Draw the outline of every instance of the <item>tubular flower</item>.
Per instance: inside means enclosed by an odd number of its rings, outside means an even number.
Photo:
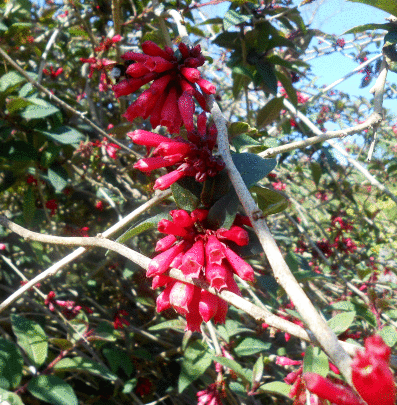
[[[108,90],[109,86],[111,86],[112,82],[107,73],[110,70],[116,65],[116,62],[105,58],[101,59],[98,59],[94,57],[89,58],[80,58],[81,63],[89,63],[89,67],[90,71],[88,78],[92,78],[94,71],[100,71],[100,76],[99,91],[103,92]]]
[[[218,291],[227,290],[240,295],[240,291],[233,277],[233,273],[245,280],[254,281],[254,272],[251,266],[237,255],[229,244],[238,241],[241,246],[248,244],[248,233],[242,228],[234,224],[230,230],[223,229],[213,230],[206,228],[207,210],[197,209],[190,213],[183,210],[175,210],[170,212],[172,220],[163,219],[158,224],[158,230],[167,235],[157,242],[155,250],[160,253],[151,261],[147,270],[147,277],[153,277],[152,288],[166,287],[157,299],[157,311],[159,312],[172,307],[180,314],[186,317],[187,323],[186,330],[200,331],[201,323],[214,319],[214,323],[224,323],[228,307],[225,301],[214,295],[196,286],[177,281],[169,277],[164,273],[171,268],[178,268],[187,276],[206,281]]]
[[[219,388],[217,384],[213,383],[207,387],[207,389],[197,392],[197,394],[198,400],[197,405],[222,405],[221,396],[219,392]]]
[[[170,133],[178,133],[183,123],[188,131],[193,131],[193,116],[195,109],[195,98],[204,111],[208,111],[204,94],[214,94],[216,90],[214,85],[202,78],[198,68],[204,64],[205,59],[201,52],[200,44],[190,49],[184,42],[179,44],[177,54],[169,47],[161,48],[152,41],[145,41],[142,45],[143,53],[127,52],[121,57],[130,63],[126,70],[126,78],[112,87],[117,98],[135,92],[145,84],[152,82],[150,88],[144,91],[128,108],[124,116],[131,122],[137,117],[149,118],[153,129],[160,125],[166,126]]]
[[[352,381],[355,388],[360,397],[349,387],[316,374],[312,373],[306,373],[302,375],[307,389],[318,397],[329,401],[333,404],[340,405],[394,405],[396,401],[396,389],[392,372],[389,367],[391,349],[383,342],[383,339],[379,336],[375,335],[365,339],[365,351],[357,351],[351,365],[352,369]]]
[[[209,177],[213,177],[225,167],[224,163],[220,157],[211,155],[216,142],[216,129],[215,125],[207,128],[207,119],[204,112],[198,116],[197,123],[198,128],[197,131],[190,131],[187,136],[188,141],[181,137],[170,139],[164,136],[143,130],[136,130],[128,135],[134,143],[145,146],[148,148],[155,147],[151,157],[141,159],[133,166],[143,172],[148,172],[163,167],[175,168],[155,181],[154,189],[164,190],[180,179],[187,176],[195,177],[196,181],[201,182],[205,181]]]

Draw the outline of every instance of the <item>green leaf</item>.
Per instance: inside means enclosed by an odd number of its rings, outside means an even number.
[[[61,338],[49,338],[49,341],[51,344],[56,346],[62,350],[67,350],[72,348],[73,346],[72,342],[69,341],[69,340]]]
[[[236,75],[240,75],[245,77],[249,79],[252,81],[254,80],[254,76],[252,71],[246,67],[245,66],[237,65],[239,66],[234,66],[232,69],[232,74]]]
[[[171,185],[171,190],[175,201],[179,209],[182,209],[188,211],[192,211],[198,207],[200,203],[200,196],[202,189],[202,184],[195,181],[194,177],[186,177]]]
[[[84,371],[101,377],[108,380],[114,381],[118,379],[117,375],[111,372],[104,366],[100,364],[93,360],[81,357],[75,357],[71,358],[63,358],[52,368],[56,371]]]
[[[347,0],[353,2],[357,2],[371,6],[379,9],[391,14],[395,16],[397,16],[397,4],[395,1],[385,0]]]
[[[258,391],[268,393],[273,393],[282,395],[289,398],[289,394],[291,387],[291,386],[283,382],[279,381],[275,381],[273,382],[267,383],[259,387]]]
[[[24,111],[21,114],[22,117],[26,119],[37,119],[46,117],[59,112],[59,109],[46,101],[35,97],[31,97],[27,99],[32,103],[26,107]]]
[[[361,303],[351,300],[353,301],[342,301],[332,304],[332,308],[338,310],[350,311],[354,311],[358,317],[362,318],[368,322],[372,327],[377,327],[376,316],[369,310],[367,306]]]
[[[263,148],[262,144],[251,137],[245,134],[243,134],[236,137],[232,140],[233,145],[239,154],[241,149],[247,146],[254,146],[263,150]]]
[[[41,155],[41,157],[40,162],[43,167],[46,168],[50,167],[58,157],[62,149],[62,147],[51,143],[46,150],[45,149]]]
[[[26,80],[22,75],[17,72],[13,71],[10,71],[2,76],[0,79],[0,93],[4,93],[5,92],[9,93],[11,91],[20,84]]]
[[[117,340],[116,333],[115,329],[114,329],[113,325],[112,325],[107,322],[103,321],[98,324],[98,325],[95,330],[95,334],[94,337],[98,337],[101,340],[111,341],[113,342]]]
[[[346,312],[338,314],[329,320],[327,321],[328,325],[333,331],[336,335],[339,335],[346,331],[351,325],[353,322],[356,315],[356,311],[352,311],[350,312]]]
[[[17,338],[17,343],[25,352],[31,361],[37,366],[41,366],[46,360],[48,351],[48,343],[46,334],[39,324],[16,314],[12,314],[11,317],[12,327],[13,331]]]
[[[40,375],[42,376],[35,377],[29,382],[28,387],[28,391],[34,396],[40,400],[48,402],[54,405],[78,405],[78,400],[71,386],[58,377],[49,375]]]
[[[258,358],[254,365],[253,370],[253,376],[251,384],[251,386],[255,386],[254,385],[259,383],[261,380],[263,376],[264,366],[264,361],[262,353]]]
[[[395,327],[391,325],[386,325],[383,329],[379,331],[379,335],[383,338],[384,341],[388,346],[393,347],[397,342],[397,332]]]
[[[66,126],[61,126],[51,130],[51,132],[47,131],[37,131],[44,135],[48,138],[59,143],[68,145],[71,144],[78,144],[85,139],[84,135],[80,132],[72,127]]]
[[[317,162],[311,162],[310,164],[310,168],[313,179],[314,183],[315,181],[316,186],[318,186],[320,179],[322,175],[322,170],[321,165]]]
[[[285,90],[290,100],[294,106],[297,106],[298,102],[297,94],[295,89],[292,84],[291,78],[285,75],[280,72],[276,72],[276,75],[278,79],[281,83]]]
[[[360,33],[369,30],[381,29],[386,30],[390,30],[393,26],[389,23],[383,24],[369,23],[371,24],[366,24],[357,26],[350,29],[344,32],[341,36],[347,34],[351,34]]]
[[[127,376],[130,376],[133,372],[135,368],[125,351],[119,348],[114,346],[110,347],[111,346],[107,346],[103,349],[103,353],[107,360],[113,373],[117,373],[118,370],[121,369],[124,371]]]
[[[262,58],[261,58],[254,63],[257,69],[259,76],[262,80],[265,87],[265,91],[271,93],[276,96],[277,92],[277,78],[274,71],[272,64]]]
[[[24,194],[22,210],[25,223],[28,225],[30,224],[35,214],[36,210],[36,199],[34,195],[33,189],[32,187],[28,187],[25,192]]]
[[[237,169],[240,173],[247,187],[250,188],[266,176],[275,168],[277,163],[275,159],[263,159],[255,154],[247,153],[240,153],[238,154],[232,154],[232,158],[235,165]]]
[[[224,325],[218,325],[218,328],[217,328],[223,339],[229,342],[231,337],[237,335],[241,333],[248,332],[252,333],[252,330],[245,327],[239,322],[231,319],[227,319]]]
[[[269,342],[264,342],[258,339],[249,337],[245,337],[234,349],[234,351],[237,355],[242,356],[247,356],[255,354],[263,351],[267,351],[271,348],[271,343]]]
[[[326,377],[329,371],[329,362],[327,357],[323,351],[316,347],[309,346],[306,350],[304,359],[303,368],[303,373],[310,372],[318,374],[324,377]]]
[[[68,174],[66,170],[61,166],[57,164],[53,164],[48,170],[48,177],[49,181],[53,187],[54,187],[56,192],[60,192],[67,186],[68,182]]]
[[[6,108],[10,114],[11,114],[17,111],[26,107],[31,104],[31,102],[23,98],[19,97],[13,97],[15,98],[10,98],[6,105]]]
[[[251,16],[245,15],[243,15],[233,10],[228,10],[230,11],[227,11],[223,19],[224,30],[226,31],[232,26],[234,26],[251,20]]]
[[[0,388],[7,390],[17,388],[21,381],[22,376],[23,358],[17,346],[12,342],[8,341],[4,339],[0,339]]]
[[[271,100],[263,107],[258,111],[257,116],[256,122],[258,128],[262,128],[271,123],[278,118],[283,107],[283,97],[276,97]]]
[[[12,392],[7,391],[0,388],[0,404],[9,405],[24,405],[20,397],[16,394]]]
[[[181,370],[178,382],[178,392],[181,393],[194,381],[202,375],[203,375],[212,362],[212,355],[209,351],[208,347],[205,343],[198,341],[193,342],[189,344],[185,351],[183,360],[181,366]]]
[[[212,41],[217,45],[228,49],[232,49],[236,50],[241,48],[241,44],[239,38],[239,33],[237,32],[224,32],[220,34]]]
[[[154,331],[166,329],[172,329],[176,330],[180,332],[185,330],[186,324],[186,322],[181,318],[177,318],[179,319],[175,319],[163,322],[153,325],[148,328],[149,331]]]
[[[250,384],[253,375],[252,370],[243,368],[237,361],[227,358],[213,355],[213,360],[230,369],[234,371],[245,383]]]
[[[119,237],[115,240],[120,243],[124,243],[129,240],[133,237],[145,231],[153,228],[157,228],[159,221],[163,219],[169,219],[168,213],[160,213],[139,223],[139,224],[135,225],[129,229]]]
[[[227,194],[221,198],[210,208],[207,220],[212,228],[217,229],[222,228],[229,229],[233,223],[237,213],[239,205],[239,200],[237,195],[234,190],[230,190],[228,194]]]
[[[237,136],[243,135],[244,134],[248,134],[252,136],[258,134],[258,130],[255,128],[251,127],[248,123],[240,121],[236,122],[231,123],[228,129],[229,138],[232,139]],[[255,141],[255,142],[259,144],[259,143]]]
[[[265,216],[272,215],[283,211],[288,208],[289,203],[286,197],[282,194],[275,190],[272,190],[265,187],[254,186],[249,189],[256,194],[257,198],[257,202],[259,207],[262,211]]]
[[[37,151],[29,144],[22,141],[10,141],[2,144],[0,150],[0,156],[10,160],[23,162],[21,161],[37,160],[38,156]]]

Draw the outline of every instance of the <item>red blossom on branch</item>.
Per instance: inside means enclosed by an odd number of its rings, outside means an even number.
[[[52,65],[51,67],[50,65],[49,70],[45,68],[43,71],[44,74],[49,76],[53,79],[54,79],[61,74],[62,74],[64,68],[60,67],[55,71]]]
[[[204,94],[214,94],[216,90],[214,85],[201,77],[198,67],[204,65],[205,59],[201,52],[200,45],[190,48],[183,43],[179,44],[178,54],[168,47],[162,49],[152,41],[145,41],[142,45],[143,53],[128,52],[121,56],[124,60],[135,62],[129,65],[126,70],[126,78],[113,86],[116,98],[133,93],[146,84],[152,82],[151,86],[140,95],[128,108],[124,116],[131,122],[137,117],[149,118],[153,129],[160,125],[166,126],[170,133],[178,133],[183,123],[188,131],[193,131],[193,115],[195,111],[195,98],[204,111],[208,111]]]
[[[236,254],[229,245],[233,242],[240,246],[248,245],[248,233],[241,227],[234,225],[228,230],[222,228],[215,231],[207,228],[205,220],[208,214],[207,210],[197,209],[190,213],[183,210],[175,210],[170,212],[173,221],[165,219],[161,220],[158,225],[158,231],[168,235],[157,242],[155,250],[160,253],[151,262],[147,270],[147,277],[153,278],[152,288],[166,286],[165,290],[157,297],[157,311],[159,312],[172,307],[180,314],[186,317],[187,323],[186,330],[199,331],[202,321],[208,322],[212,317],[215,323],[224,323],[228,307],[226,302],[214,295],[193,285],[174,280],[165,274],[169,268],[176,268],[181,269],[184,275],[207,281],[214,288],[218,291],[227,290],[240,295],[240,291],[234,279],[233,274],[237,274],[242,279],[254,282],[254,272],[252,267]]]
[[[113,84],[111,79],[109,77],[107,72],[113,68],[116,64],[116,62],[108,59],[102,58],[104,59],[98,59],[94,57],[89,58],[80,58],[81,63],[88,63],[91,65],[89,66],[90,72],[87,78],[92,78],[94,71],[100,71],[100,78],[99,91],[107,91],[109,87]]]
[[[128,134],[132,141],[139,145],[143,145],[149,148],[155,147],[151,157],[141,159],[133,166],[143,172],[148,172],[163,167],[170,167],[176,168],[167,174],[161,177],[155,182],[154,189],[159,189],[164,190],[177,181],[184,177],[195,177],[196,181],[203,182],[209,177],[213,177],[224,168],[224,164],[221,158],[211,155],[216,142],[216,128],[213,124],[209,129],[206,124],[207,120],[205,113],[201,113],[197,120],[197,131],[188,132],[187,140],[181,137],[170,139],[164,136],[143,130],[137,130]]]

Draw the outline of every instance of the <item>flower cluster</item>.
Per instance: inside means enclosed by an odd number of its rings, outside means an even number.
[[[205,59],[201,52],[200,44],[190,49],[184,42],[179,44],[179,52],[175,52],[169,47],[161,48],[152,41],[145,41],[142,45],[143,53],[128,52],[121,56],[126,61],[131,63],[126,70],[126,78],[113,86],[113,90],[117,98],[133,93],[146,84],[152,82],[151,86],[140,95],[128,108],[123,117],[132,122],[137,116],[146,119],[150,116],[150,123],[154,129],[159,125],[166,126],[170,133],[178,133],[183,123],[188,131],[194,131],[193,116],[195,109],[195,98],[203,110],[207,111],[206,100],[203,94],[214,94],[216,90],[214,85],[202,78],[198,68],[204,64]]]
[[[84,306],[84,308],[81,306],[76,304],[75,301],[67,300],[68,301],[58,300],[55,299],[56,295],[55,291],[50,291],[47,296],[44,303],[48,307],[50,311],[54,312],[56,306],[60,307],[63,315],[69,320],[75,318],[83,308],[87,313],[92,313],[92,310],[89,308]]]
[[[306,404],[305,393],[305,388],[313,394],[317,395],[317,404],[325,403],[326,400],[337,405],[394,405],[396,400],[396,389],[393,374],[389,367],[391,349],[385,344],[380,336],[375,335],[365,339],[365,351],[357,351],[352,363],[352,378],[353,384],[360,397],[349,387],[344,384],[339,380],[332,379],[327,379],[319,375],[312,373],[304,373],[301,378],[301,370],[295,381],[299,382],[300,389],[293,392],[300,395],[298,402],[295,401],[296,404]]]
[[[188,176],[193,176],[199,182],[203,182],[209,177],[213,177],[224,168],[224,162],[219,158],[212,155],[212,151],[215,145],[217,131],[215,125],[207,128],[207,119],[205,113],[198,115],[197,124],[197,130],[188,132],[188,141],[181,137],[170,139],[164,136],[143,130],[136,130],[128,135],[134,143],[145,146],[149,148],[155,147],[151,157],[141,159],[133,166],[143,172],[148,172],[163,167],[176,167],[176,169],[161,177],[155,182],[154,189],[159,189],[163,190],[182,178]]]
[[[113,84],[110,78],[107,73],[109,70],[113,69],[116,64],[116,62],[105,58],[101,59],[97,59],[95,56],[90,58],[80,58],[81,63],[89,63],[89,67],[90,71],[88,78],[92,78],[94,71],[99,71],[101,72],[100,76],[100,80],[99,89],[102,92],[107,91],[109,87]]]
[[[214,383],[207,387],[207,389],[197,392],[198,401],[197,405],[222,405],[221,396],[219,392],[219,388],[218,384]]]
[[[147,277],[153,278],[152,288],[166,286],[165,290],[157,297],[157,311],[159,312],[172,307],[180,314],[186,317],[187,323],[186,330],[199,331],[202,321],[208,322],[212,317],[215,323],[224,323],[228,307],[226,302],[214,295],[194,285],[181,282],[164,275],[169,268],[179,268],[185,276],[206,281],[219,292],[225,289],[237,294],[242,295],[232,275],[236,274],[244,280],[254,282],[254,272],[251,266],[238,256],[229,245],[234,243],[241,247],[248,244],[248,233],[240,225],[247,223],[246,217],[238,216],[229,230],[221,228],[215,231],[206,228],[207,210],[197,209],[189,213],[184,210],[174,210],[170,212],[173,221],[165,219],[160,221],[158,225],[158,231],[168,235],[157,242],[155,250],[160,253],[151,261],[147,270]]]
[[[64,68],[60,67],[55,71],[52,65],[49,68],[49,70],[45,68],[43,69],[43,73],[48,76],[49,76],[53,79],[54,79],[61,74],[62,74]]]

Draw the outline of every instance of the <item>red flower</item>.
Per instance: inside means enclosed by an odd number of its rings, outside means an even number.
[[[145,84],[153,82],[149,89],[145,90],[127,110],[124,115],[129,121],[133,121],[137,116],[146,119],[151,116],[150,122],[154,129],[159,125],[166,126],[170,133],[178,133],[183,122],[188,131],[193,131],[193,114],[195,110],[194,97],[204,110],[208,111],[204,94],[214,94],[216,90],[214,85],[202,78],[198,68],[204,64],[205,59],[201,53],[200,44],[191,49],[183,43],[179,44],[178,57],[170,47],[162,49],[152,41],[145,41],[142,45],[143,53],[128,52],[121,56],[125,61],[133,61],[126,70],[127,78],[114,85],[113,89],[117,98],[135,92]]]
[[[114,329],[123,329],[125,324],[125,326],[129,326],[130,324],[130,322],[123,317],[129,315],[127,311],[125,310],[118,310],[114,316],[114,320],[113,323]]]
[[[103,211],[104,207],[104,205],[102,201],[97,201],[95,205],[95,208],[99,211]]]
[[[67,300],[68,301],[59,300],[55,300],[56,294],[54,291],[50,291],[47,296],[44,305],[48,306],[49,310],[53,312],[56,306],[60,307],[63,315],[69,320],[75,318],[82,309],[82,306],[76,304],[75,301]],[[89,313],[93,312],[87,308]]]
[[[43,69],[43,73],[46,75],[52,76],[50,77],[53,79],[54,79],[63,72],[63,68],[61,67],[59,67],[55,72],[52,65],[51,67],[50,65],[50,70],[46,69]]]
[[[56,210],[58,206],[58,204],[56,200],[54,199],[50,199],[52,200],[48,200],[45,205],[47,209],[49,209],[51,211],[50,214],[51,216],[55,215]]]
[[[102,145],[105,149],[110,158],[115,159],[117,159],[117,151],[122,148],[118,145],[110,142],[105,137],[103,141],[102,140]]]
[[[254,281],[254,273],[252,267],[237,255],[228,245],[231,241],[241,246],[248,244],[248,234],[244,229],[234,224],[229,230],[223,229],[214,230],[207,229],[205,221],[209,211],[197,209],[190,214],[183,210],[177,210],[171,211],[172,221],[165,219],[161,220],[158,225],[158,230],[162,233],[169,234],[156,244],[155,252],[161,252],[151,262],[147,270],[147,277],[153,277],[152,288],[165,286],[164,291],[157,297],[157,311],[161,312],[172,307],[180,314],[186,317],[187,323],[187,330],[199,331],[202,321],[208,322],[212,317],[215,323],[224,323],[228,306],[224,301],[212,294],[193,285],[177,281],[164,274],[169,268],[178,268],[187,276],[205,280],[218,291],[225,289],[237,294],[241,294],[233,277],[233,273],[245,280]]]
[[[144,145],[149,148],[156,147],[150,158],[141,159],[133,167],[145,172],[149,172],[162,167],[169,167],[174,166],[176,169],[161,177],[155,182],[154,189],[159,189],[164,190],[180,179],[187,176],[195,177],[196,181],[203,182],[209,177],[213,177],[224,168],[224,163],[220,158],[212,155],[212,151],[216,142],[216,128],[213,124],[209,129],[206,125],[206,117],[204,112],[197,118],[198,126],[197,131],[188,131],[188,141],[181,137],[170,139],[164,136],[142,130],[137,130],[127,135],[138,145]]]
[[[93,74],[96,70],[101,72],[100,77],[99,91],[107,91],[108,87],[112,85],[112,80],[107,76],[107,71],[112,69],[116,64],[116,62],[108,59],[102,58],[104,59],[98,59],[94,57],[89,58],[79,58],[82,63],[90,63],[90,72],[87,78],[92,78]]]
[[[103,41],[95,49],[96,52],[105,51],[109,50],[114,44],[121,41],[122,39],[121,35],[116,35],[111,38],[106,38],[105,40],[103,36]]]

